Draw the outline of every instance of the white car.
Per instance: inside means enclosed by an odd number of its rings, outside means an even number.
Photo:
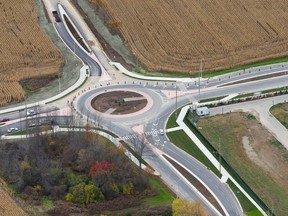
[[[31,110],[27,111],[27,116],[31,116],[36,114],[35,110]]]
[[[15,128],[12,127],[8,129],[7,132],[9,133],[18,131],[19,130],[16,126]]]
[[[162,129],[160,129],[159,132],[160,135],[164,135],[164,130]]]

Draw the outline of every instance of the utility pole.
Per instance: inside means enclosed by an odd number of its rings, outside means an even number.
[[[176,98],[175,111],[175,117],[177,121],[177,84],[175,84]]]
[[[200,96],[200,76],[202,79],[202,75],[203,71],[202,73],[203,69],[203,63],[202,65],[203,58],[201,58],[200,64],[200,68],[198,80],[198,93]]]
[[[59,79],[58,77],[59,83],[59,93],[61,93],[61,72],[59,70]]]
[[[221,174],[221,145],[220,136],[219,138],[218,144],[219,146],[218,150],[219,160],[219,170]]]
[[[205,58],[201,58],[200,66],[201,76],[202,79],[203,68],[203,66],[202,62],[204,59]]]

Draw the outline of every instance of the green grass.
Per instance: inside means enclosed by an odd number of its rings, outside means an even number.
[[[14,136],[17,135],[15,136],[19,135],[18,136],[22,135],[31,134],[36,132],[36,128],[35,127],[31,127],[29,128],[28,126],[27,130],[21,130],[13,132],[6,134],[6,136]],[[47,128],[47,126],[40,126],[39,130],[41,131],[39,132],[46,132],[50,130],[50,127]]]
[[[158,193],[158,195],[146,199],[144,203],[145,206],[156,206],[167,205],[171,205],[175,197],[175,194],[168,189],[161,181],[159,178],[151,176],[149,179],[150,183],[152,184],[153,188],[157,189]]]
[[[179,108],[171,114],[167,122],[166,127],[167,128],[171,128],[180,126],[176,123],[177,117],[178,119],[179,113],[180,113],[182,108],[183,108],[183,106]],[[186,106],[185,104],[184,106]]]
[[[270,111],[281,124],[288,129],[288,107],[287,103],[280,103],[275,105],[270,108]]]
[[[265,65],[274,64],[283,62],[287,62],[288,61],[288,57],[284,57],[280,58],[274,59],[258,62],[246,65],[233,68],[217,71],[204,72],[202,76],[207,78],[210,77],[217,76],[225,74],[232,72],[239,71],[239,70],[248,69],[252,67],[264,66]]]
[[[237,96],[234,98],[232,99],[237,99],[242,98],[249,97],[254,95],[254,93],[248,93],[244,94],[241,94]]]
[[[144,76],[153,77],[159,77],[176,78],[188,78],[195,77],[199,74],[191,74],[183,72],[182,73],[173,71],[163,71],[149,72],[145,70],[146,69],[139,67],[137,67],[132,70],[132,71],[136,73],[140,74]]]
[[[211,98],[204,99],[199,101],[199,103],[203,103],[207,102],[216,101],[220,100],[226,97],[228,95],[224,96],[223,96]]]
[[[245,214],[251,216],[255,216],[259,215],[259,216],[263,215],[261,213],[248,199],[235,185],[231,180],[228,180],[227,183],[236,196],[240,203]]]
[[[283,91],[287,89],[288,89],[286,86],[284,87],[276,88],[265,90],[262,91],[262,94],[271,93],[272,92]]]
[[[54,208],[54,205],[52,201],[49,197],[43,197],[41,200],[42,207],[43,207],[45,211],[49,210]]]
[[[195,158],[201,162],[204,165],[213,171],[216,175],[220,177],[221,175],[214,165],[213,165],[197,146],[195,144],[190,138],[183,130],[179,130],[179,131],[170,132],[166,134],[172,143]]]
[[[288,87],[279,87],[281,88],[277,88],[269,89],[261,91],[261,94],[265,94],[279,91],[283,91],[288,90]],[[237,99],[242,98],[254,96],[254,92],[251,93],[241,94],[237,96],[234,98],[232,99]]]
[[[252,63],[250,64],[232,68],[222,70],[218,71],[209,71],[203,72],[203,77],[205,78],[222,75],[225,74],[232,72],[239,71],[239,70],[248,69],[252,67],[264,66],[265,65],[274,64],[284,62],[288,62],[288,57],[281,57],[283,58],[272,59],[264,61]],[[149,76],[168,77],[189,77],[194,78],[198,76],[198,73],[192,73],[194,74],[186,73],[181,73],[173,71],[161,71],[154,73],[142,72],[142,70],[138,68],[135,68],[134,71],[141,74],[145,76]]]
[[[275,147],[279,148],[283,145],[276,139],[270,141],[271,145],[275,146]]]

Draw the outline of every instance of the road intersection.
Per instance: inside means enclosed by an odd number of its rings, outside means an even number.
[[[230,86],[220,87],[223,84],[266,74],[277,73],[288,70],[288,64],[284,63],[276,65],[262,67],[262,69],[254,68],[245,70],[207,79],[190,78],[181,80],[177,78],[172,83],[170,78],[165,80],[165,78],[150,80],[138,80],[144,78],[140,75],[127,73],[118,65],[119,71],[112,67],[108,68],[107,63],[105,68],[97,63],[100,62],[93,53],[87,53],[75,41],[68,32],[64,24],[62,23],[55,23],[55,28],[62,39],[69,48],[82,60],[84,64],[89,66],[89,71],[91,76],[86,84],[67,96],[52,104],[61,109],[68,106],[85,121],[99,124],[104,128],[111,131],[124,140],[128,141],[136,132],[132,129],[138,126],[142,126],[144,135],[149,142],[154,156],[147,159],[154,169],[160,173],[163,180],[181,197],[187,199],[198,199],[202,201],[211,214],[219,215],[220,213],[199,194],[177,171],[171,167],[163,157],[164,154],[172,158],[200,179],[215,196],[226,215],[243,215],[243,212],[236,198],[227,185],[223,182],[204,166],[192,157],[175,146],[168,140],[166,136],[159,134],[159,130],[165,128],[168,117],[178,108],[197,100],[236,93],[243,93],[278,87],[287,85],[287,76],[264,80],[244,83]],[[108,115],[97,112],[89,107],[92,98],[99,93],[119,89],[138,91],[145,95],[149,95],[152,104],[149,108],[131,116],[118,116]],[[112,61],[110,65],[116,65]],[[124,75],[128,74],[130,77]]]

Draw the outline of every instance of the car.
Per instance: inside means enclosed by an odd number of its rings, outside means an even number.
[[[19,131],[19,130],[16,126],[15,128],[13,127],[10,128],[6,131],[9,133]]]
[[[159,132],[160,135],[164,135],[164,130],[162,129],[160,129]]]
[[[37,124],[35,122],[31,122],[27,125],[30,127],[35,127]]]
[[[10,120],[9,118],[4,118],[0,120],[0,123],[6,122]]]
[[[30,109],[32,110],[27,111],[27,116],[31,116],[36,114],[35,110]]]

